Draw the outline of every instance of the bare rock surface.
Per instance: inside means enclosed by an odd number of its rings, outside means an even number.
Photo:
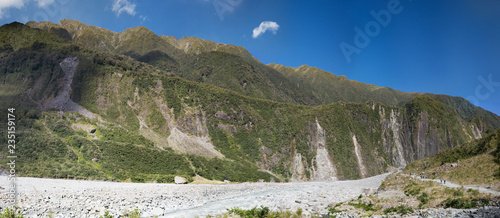
[[[244,209],[250,209],[257,206],[266,206],[275,211],[303,209],[305,214],[327,214],[325,207],[357,197],[368,189],[372,190],[378,187],[388,174],[384,174],[359,180],[347,181],[303,182],[285,183],[251,183],[211,185],[205,184],[189,184],[185,185],[167,184],[121,183],[113,182],[51,179],[20,177],[16,181],[19,196],[17,206],[21,207],[25,217],[45,217],[49,215],[53,217],[100,217],[107,211],[115,217],[120,217],[128,211],[138,210],[142,217],[202,217],[224,213],[229,209],[236,207]],[[500,217],[500,207],[485,207],[476,209],[422,209],[402,217]],[[0,210],[8,206],[6,197],[9,189],[0,189]],[[9,187],[10,183],[7,176],[0,176],[0,187]],[[336,217],[357,217],[360,215],[342,212]],[[403,193],[393,193],[388,196],[399,195]],[[397,214],[390,217],[401,217]],[[384,217],[377,214],[375,217]]]
[[[79,113],[89,118],[94,118],[95,115],[81,106],[77,104],[70,99],[71,84],[73,80],[73,77],[79,62],[78,58],[75,57],[65,58],[65,60],[59,64],[65,74],[63,85],[63,91],[51,101],[47,102],[47,106],[46,104],[42,109],[47,110],[53,108],[55,108],[61,111],[66,111],[64,112],[70,111]]]
[[[184,177],[176,176],[175,175],[174,182],[176,184],[187,184],[188,182]]]

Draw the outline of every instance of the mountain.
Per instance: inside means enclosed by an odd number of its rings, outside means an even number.
[[[210,179],[240,181],[274,180],[278,181],[303,180],[353,179],[366,177],[388,171],[392,167],[404,166],[416,160],[434,155],[444,149],[456,147],[480,138],[500,126],[499,117],[475,106],[460,98],[428,94],[406,93],[351,81],[317,69],[306,67],[292,68],[263,65],[240,47],[226,45],[205,46],[206,41],[192,38],[177,40],[171,37],[159,37],[142,27],[129,29],[119,33],[66,20],[58,24],[30,22],[26,25],[15,23],[0,26],[0,109],[16,108],[19,164],[15,166],[20,175],[27,176],[98,179],[144,182],[172,182],[175,175],[190,179],[196,175]],[[327,85],[320,78],[331,78],[332,83],[340,86],[332,97],[319,87]],[[2,146],[0,162],[4,166],[8,149]],[[319,98],[331,98],[331,102],[322,102]],[[5,126],[7,121],[4,115],[0,121]],[[7,143],[5,138],[1,138],[0,143]]]
[[[63,20],[58,24],[47,22],[28,22],[27,25],[33,27],[50,31],[54,29],[62,29],[66,31],[65,35],[70,35],[73,43],[87,48],[129,56],[142,62],[151,64],[162,70],[193,81],[202,82],[229,89],[251,97],[268,99],[285,102],[315,104],[320,103],[309,100],[307,96],[308,92],[297,92],[287,79],[278,72],[264,65],[252,57],[248,51],[241,47],[220,44],[190,37],[177,40],[173,37],[159,36],[144,27],[129,28],[119,33],[113,32],[100,28],[86,25],[78,21],[68,20]]]
[[[161,70],[192,81],[205,83],[232,90],[247,96],[284,102],[295,103],[314,106],[342,101],[364,103],[368,101],[374,101],[387,105],[402,106],[409,100],[422,93],[406,93],[389,88],[362,83],[348,79],[344,76],[338,76],[314,67],[302,66],[294,68],[272,63],[267,65],[263,64],[255,58],[243,47],[218,43],[193,37],[185,37],[178,39],[172,36],[159,36],[144,27],[129,28],[120,33],[97,27],[84,24],[78,21],[65,19],[56,24],[49,22],[27,22],[28,26],[45,30],[53,33],[82,47],[129,56],[139,61],[153,65]],[[440,95],[427,94],[437,100],[449,105],[471,117],[476,113],[486,116],[490,119],[497,119],[497,116],[471,104],[462,98]]]
[[[63,20],[57,24],[46,22],[27,22],[28,26],[43,29],[61,35],[66,38],[71,38],[72,42],[84,47],[126,55],[192,81],[201,82],[232,90],[248,96],[286,102],[304,104],[313,106],[341,101],[362,103],[371,100],[390,105],[400,105],[420,93],[405,93],[388,88],[384,88],[349,80],[343,76],[337,76],[319,69],[305,66],[294,69],[275,64],[264,65],[256,59],[243,47],[228,45],[191,37],[185,37],[178,40],[172,36],[158,36],[144,27],[129,28],[119,33],[96,27],[86,25],[78,21],[68,20]]]
[[[310,67],[305,65],[295,68],[288,67],[281,65],[272,63],[267,65],[279,71],[292,81],[299,86],[306,86],[312,88],[314,94],[318,96],[317,99],[322,99],[322,103],[324,104],[341,101],[348,102],[359,102],[374,101],[389,105],[393,105],[400,106],[412,98],[421,94],[419,93],[406,93],[389,88],[374,86],[376,85],[366,84],[347,79],[345,76],[337,76],[333,74],[314,67]]]

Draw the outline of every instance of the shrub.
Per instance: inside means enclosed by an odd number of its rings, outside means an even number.
[[[405,190],[405,195],[410,196],[414,196],[419,194],[421,190],[421,187],[417,186],[416,187],[410,188]]]
[[[420,208],[424,205],[430,202],[428,201],[430,200],[428,194],[425,192],[424,192],[419,196],[417,198],[421,203],[419,205]]]
[[[445,190],[446,193],[452,195],[456,197],[459,197],[464,196],[464,189],[462,188],[450,188],[446,187]]]
[[[8,209],[10,208],[6,207],[3,212],[4,213],[0,214],[0,218],[22,218],[24,217],[22,213],[20,208],[16,207],[12,208],[14,209]]]
[[[328,210],[328,214],[329,216],[333,216],[334,214],[342,212],[342,210],[337,209],[338,207],[342,205],[342,203],[338,203],[340,204],[337,204],[332,207],[328,206],[330,207],[324,208]]]
[[[249,210],[245,210],[238,208],[233,208],[228,211],[229,214],[232,214],[237,215],[241,217],[250,218],[256,217],[263,218],[268,216],[270,212],[269,208],[261,206],[260,208],[255,207]]]
[[[296,215],[300,217],[301,215],[302,217],[303,210],[300,208],[299,207],[296,211]]]
[[[358,203],[349,202],[351,203],[347,204],[356,207],[354,208],[359,208],[364,210],[367,211],[376,211],[375,204],[374,205],[371,201],[367,203],[363,202],[360,200],[359,199]]]
[[[481,198],[483,199],[477,198],[470,198],[472,199],[464,198],[448,198],[442,203],[445,208],[449,208],[466,209],[475,208],[480,206],[484,206],[490,203],[488,198]]]
[[[113,218],[113,216],[109,214],[109,211],[105,211],[105,212],[104,216],[100,216],[100,218]]]
[[[126,211],[122,214],[124,214],[124,217],[131,218],[139,218],[141,217],[140,213],[138,209],[134,209],[133,211]]]
[[[384,214],[385,212],[386,214],[395,212],[399,214],[405,215],[406,214],[411,213],[413,212],[413,208],[405,206],[406,205],[401,205],[397,207],[391,207],[384,210]]]
[[[468,189],[467,192],[475,196],[479,195],[479,191],[474,189]]]
[[[464,194],[461,190],[457,190],[453,192],[453,195],[458,197],[459,196],[463,196]]]

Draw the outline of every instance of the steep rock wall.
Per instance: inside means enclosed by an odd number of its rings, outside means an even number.
[[[312,145],[316,150],[316,155],[314,160],[315,162],[315,166],[312,170],[312,177],[315,181],[330,180],[336,180],[336,170],[326,147],[325,132],[316,119],[316,133],[312,141]]]
[[[365,165],[363,161],[361,150],[361,147],[358,142],[355,135],[353,133],[352,138],[353,142],[356,156],[359,167],[360,172],[362,177],[366,177],[367,175],[367,171]]]
[[[103,102],[103,110],[93,109],[96,113],[105,115],[107,119],[116,121],[139,131],[140,134],[154,142],[157,147],[165,149],[170,148],[181,154],[192,154],[206,157],[247,161],[259,167],[294,181],[313,181],[364,178],[385,172],[391,167],[402,167],[415,160],[435,154],[442,149],[455,146],[470,139],[468,132],[479,138],[483,132],[477,125],[455,118],[443,121],[441,117],[458,117],[449,115],[445,116],[426,109],[412,110],[415,106],[395,107],[374,103],[365,104],[341,103],[327,105],[315,108],[295,106],[245,98],[240,96],[234,97],[232,93],[217,90],[217,94],[212,94],[190,83],[173,78],[152,80],[147,87],[139,87],[135,78],[117,74],[112,74],[96,79],[95,103]],[[126,104],[119,103],[126,98]],[[204,94],[202,99],[200,93]]]

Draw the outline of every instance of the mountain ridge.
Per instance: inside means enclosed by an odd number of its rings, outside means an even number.
[[[246,95],[262,91],[275,94],[266,94],[254,97],[266,98],[274,100],[312,105],[317,105],[340,101],[348,101],[363,102],[370,98],[385,104],[395,105],[402,104],[401,98],[406,100],[411,97],[402,97],[403,93],[383,89],[379,91],[384,97],[376,100],[377,95],[371,94],[375,89],[382,89],[377,86],[357,82],[350,80],[344,81],[339,85],[346,85],[357,91],[367,89],[366,97],[358,98],[353,98],[354,93],[346,93],[342,91],[342,87],[333,86],[327,83],[306,83],[302,77],[296,78],[299,74],[292,74],[282,71],[274,72],[272,65],[265,65],[256,59],[243,47],[218,43],[192,37],[183,37],[178,40],[171,36],[158,36],[145,28],[147,35],[142,38],[157,38],[154,43],[159,45],[151,46],[152,42],[136,42],[128,44],[141,45],[141,49],[133,48],[117,50],[118,53],[127,55],[137,59],[147,51],[157,50],[167,54],[166,59],[174,59],[175,61],[166,61],[168,66],[175,65],[174,67],[167,68],[177,75],[194,81],[203,82],[205,77],[215,77],[205,82],[237,91]],[[200,59],[199,55],[214,54],[214,52],[220,52],[242,58],[252,69],[243,71],[261,78],[265,80],[264,83],[268,83],[267,87],[257,87],[247,91],[248,87],[243,87],[248,79],[236,78],[232,72],[217,72],[215,76],[209,74],[215,69],[195,69],[183,66],[192,64],[191,59]],[[114,41],[98,35],[93,39],[80,39],[73,34],[73,40],[78,44],[91,48],[103,49],[96,45],[113,43]],[[79,21],[63,20],[58,24],[27,22],[28,26],[45,29],[49,29],[48,26],[58,26],[67,29],[71,32],[76,32],[75,28],[68,28],[75,25],[74,21],[79,26],[83,25]],[[312,68],[317,73],[322,75],[315,80],[335,81],[337,76],[317,68]],[[112,32],[114,35],[118,34],[125,35],[129,32],[133,32],[133,28],[129,28],[121,33]],[[162,67],[162,63],[151,61],[150,64]],[[312,69],[303,67],[298,69],[299,71]],[[344,97],[336,98],[331,95],[339,96],[342,92]],[[232,80],[227,77],[232,77],[235,82],[225,82]],[[91,25],[86,27],[88,29],[92,29]],[[159,39],[164,39],[162,44]],[[225,84],[220,84],[221,80]],[[86,40],[89,42],[81,42]]]
[[[214,180],[246,181],[271,180],[302,181],[334,179],[358,179],[386,172],[392,167],[401,167],[416,160],[433,155],[444,149],[461,145],[496,129],[500,124],[497,116],[479,109],[466,101],[460,102],[449,96],[417,95],[399,106],[382,104],[373,100],[364,102],[340,101],[315,106],[246,95],[240,91],[222,87],[228,83],[218,85],[196,80],[196,75],[188,79],[151,64],[139,61],[128,55],[88,47],[57,37],[62,31],[46,31],[18,24],[0,26],[0,52],[0,81],[8,85],[0,86],[1,107],[17,107],[20,119],[19,125],[20,145],[19,156],[24,158],[18,167],[24,176],[38,176],[68,178],[91,178],[141,182],[172,182],[174,176],[184,176],[189,179],[197,175]],[[206,73],[205,68],[212,69],[211,73],[224,73],[227,77],[247,75],[247,85],[276,86],[276,78],[261,73],[236,74],[235,72],[251,72],[267,68],[234,55],[221,52],[203,52],[199,54],[187,54],[183,68],[192,67],[200,71],[184,70],[190,73],[197,72]],[[70,57],[77,57],[78,62],[71,85],[70,99],[97,117],[89,118],[76,113],[55,108],[44,110],[39,107],[62,95],[67,77],[61,64]],[[86,132],[76,127],[83,125],[95,128],[95,132]],[[210,150],[213,155],[203,155],[202,148]],[[315,83],[302,82],[307,88]],[[3,156],[7,152],[4,147],[0,152]],[[277,178],[264,171],[269,171],[281,178]],[[298,77],[289,79],[298,82]],[[0,123],[6,124],[3,116]],[[273,89],[279,91],[292,89]]]
[[[131,40],[128,44],[138,44],[142,49],[130,47],[118,49],[117,53],[130,56],[139,61],[151,64],[163,70],[193,81],[202,82],[233,90],[248,96],[271,99],[272,100],[310,105],[318,105],[341,101],[362,103],[373,100],[384,104],[401,106],[407,101],[415,96],[425,94],[434,96],[439,100],[444,100],[428,93],[404,92],[387,87],[383,87],[351,80],[343,75],[339,76],[321,69],[304,65],[294,68],[272,63],[265,65],[251,55],[249,51],[242,47],[229,44],[218,43],[193,37],[183,37],[177,40],[174,36],[157,35],[145,27],[138,27],[128,28],[121,32],[114,32],[101,28],[87,25],[77,21],[65,19],[56,24],[48,22],[27,22],[28,26],[49,30],[54,27],[72,29],[67,31],[73,32],[77,29],[96,29],[100,32],[111,32],[115,35],[125,35],[129,32],[141,32],[159,42],[148,42],[140,43]],[[242,71],[246,76],[234,75],[238,70],[221,71],[213,67],[199,69],[191,67],[184,67],[200,59],[200,55],[210,57],[215,51],[242,58],[249,68]],[[90,43],[76,39],[76,43],[89,48],[99,48],[96,44],[107,44],[105,39],[99,43]],[[265,83],[267,86],[249,85],[249,78],[260,78],[260,83]],[[130,38],[144,38],[144,36],[138,35]],[[452,101],[460,102],[463,100],[456,99]],[[225,59],[231,56],[220,56]],[[450,102],[447,98],[443,103]],[[296,73],[291,72],[292,68]]]

